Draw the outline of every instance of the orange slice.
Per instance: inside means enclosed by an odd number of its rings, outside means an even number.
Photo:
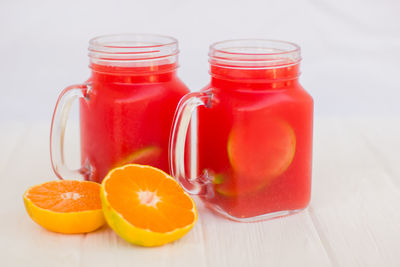
[[[174,179],[164,172],[156,168],[149,166],[134,164],[133,163],[111,170],[102,183],[101,194],[103,209],[106,220],[112,229],[125,240],[136,245],[147,246],[159,246],[177,240],[187,233],[194,225],[197,220],[197,213],[195,203],[191,198],[178,184]]]
[[[25,207],[31,218],[37,223],[48,230],[56,232],[70,234],[92,232],[106,223],[101,209],[100,190],[100,185],[94,182],[84,181],[58,180],[60,181],[53,181],[34,186],[28,189],[23,196]]]
[[[160,147],[156,146],[147,146],[149,147],[142,148],[135,151],[125,158],[121,160],[116,164],[113,166],[117,167],[128,164],[139,164],[152,165],[156,165],[158,161],[159,162],[161,154],[162,154],[162,150]]]
[[[296,146],[296,136],[291,126],[285,121],[277,117],[251,116],[246,120],[242,120],[233,127],[228,137],[227,152],[234,173],[217,186],[216,190],[226,195],[239,195],[253,192],[269,184],[276,178],[285,172],[292,162],[295,154]]]

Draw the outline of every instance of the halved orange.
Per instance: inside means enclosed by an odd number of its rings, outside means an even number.
[[[85,233],[93,231],[105,224],[105,220],[101,209],[100,190],[100,185],[94,182],[84,181],[61,180],[57,181],[52,181],[31,187],[24,193],[23,197],[26,210],[32,219],[41,226],[51,231],[70,234],[81,233]]]
[[[197,220],[197,213],[195,204],[191,197],[185,192],[173,178],[164,172],[156,168],[150,166],[134,164],[129,164],[124,166],[113,169],[102,182],[101,197],[104,213],[106,220],[112,229],[125,240],[136,245],[147,246],[159,246],[176,240],[180,238],[184,235],[193,227]]]

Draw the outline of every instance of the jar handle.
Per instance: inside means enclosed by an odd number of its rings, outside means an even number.
[[[60,94],[56,104],[52,119],[50,137],[50,152],[52,167],[56,175],[61,179],[85,179],[90,172],[90,166],[82,166],[80,169],[74,170],[68,168],[65,163],[64,150],[64,141],[66,124],[71,106],[75,99],[84,98],[88,99],[88,93],[90,88],[90,84],[82,84],[78,85],[73,85],[66,88]]]
[[[202,195],[207,194],[207,185],[210,181],[207,174],[203,174],[199,177],[192,178],[186,177],[185,166],[185,144],[189,126],[190,124],[192,114],[195,109],[200,106],[204,106],[207,108],[211,108],[213,94],[211,89],[200,92],[193,92],[185,95],[180,101],[176,110],[173,122],[173,126],[170,137],[169,148],[169,161],[171,174],[187,192],[191,194]]]

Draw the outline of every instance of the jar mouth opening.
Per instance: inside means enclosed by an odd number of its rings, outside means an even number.
[[[284,41],[267,39],[235,39],[225,41],[217,42],[211,45],[209,51],[209,61],[211,65],[226,68],[253,69],[264,69],[282,67],[298,64],[301,60],[301,50],[299,46],[293,43]]]
[[[175,38],[168,36],[149,34],[144,34],[127,33],[123,34],[104,35],[93,38],[89,41],[89,56],[91,64],[133,67],[142,67],[158,65],[173,64],[177,62],[177,57],[179,53],[178,42]]]

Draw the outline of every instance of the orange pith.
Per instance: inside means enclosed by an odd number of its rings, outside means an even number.
[[[77,212],[91,210],[101,209],[100,190],[100,186],[92,182],[69,181],[65,180],[61,181],[54,181],[45,183],[41,185],[30,188],[25,195],[31,202],[38,207],[55,212]]]
[[[193,201],[173,179],[163,172],[151,167],[131,164],[115,170],[109,174],[103,184],[106,199],[111,207],[133,226],[139,228],[148,230],[152,232],[167,233],[177,229],[186,227],[194,223],[196,219],[195,207]]]

